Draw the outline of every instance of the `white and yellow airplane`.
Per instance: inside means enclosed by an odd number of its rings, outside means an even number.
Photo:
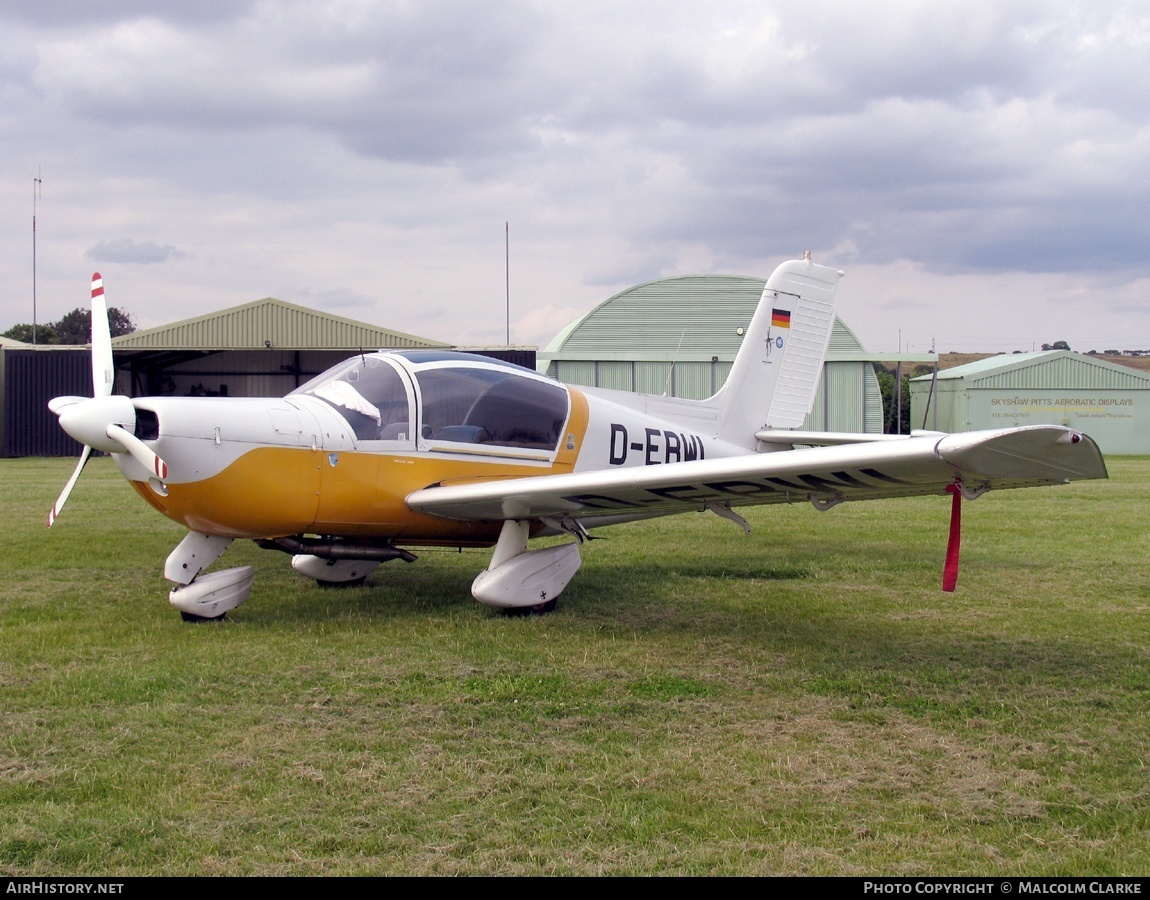
[[[490,562],[471,584],[476,600],[507,611],[548,611],[581,565],[580,548],[591,528],[682,512],[708,510],[749,528],[736,509],[744,505],[807,502],[824,511],[843,501],[951,493],[954,510],[943,587],[952,591],[957,572],[959,504],[992,488],[1049,485],[1108,475],[1094,440],[1069,428],[1048,425],[954,434],[922,432],[907,436],[797,432],[812,404],[835,317],[833,299],[842,272],[804,260],[782,263],[768,281],[725,385],[713,398],[697,401],[564,385],[527,369],[471,354],[427,350],[363,353],[323,373],[283,398],[129,397],[111,394],[114,372],[102,280],[96,273],[92,285],[94,398],[58,397],[49,404],[65,431],[85,446],[78,464],[48,518],[53,525],[94,448],[111,453],[122,473],[149,504],[190,531],[165,562],[164,576],[175,584],[169,600],[188,620],[218,619],[247,599],[254,579],[252,566],[205,572],[236,538],[292,554],[294,570],[323,584],[360,583],[381,561],[415,558],[409,547],[495,547]],[[532,537],[570,535],[570,542],[529,550]]]

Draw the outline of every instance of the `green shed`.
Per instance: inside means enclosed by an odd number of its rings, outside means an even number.
[[[939,372],[937,377],[926,375],[910,380],[912,426],[950,432],[1042,424],[1063,424],[1089,434],[1107,454],[1150,454],[1150,376],[1137,370],[1065,349],[1040,352],[995,356]]]

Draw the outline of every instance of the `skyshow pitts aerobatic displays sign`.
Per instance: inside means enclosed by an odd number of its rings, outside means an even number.
[[[1145,419],[1147,398],[1144,391],[1125,390],[1109,392],[1095,389],[1074,390],[1054,389],[1049,391],[1035,390],[970,392],[965,427],[975,427],[974,422],[988,428],[1019,427],[1039,425],[1056,425],[1087,430],[1098,443],[1104,453],[1131,454],[1150,452],[1150,441],[1141,422]]]
[[[989,404],[992,418],[1016,421],[1031,420],[1038,422],[1049,422],[1051,417],[1070,416],[1077,418],[1131,419],[1135,416],[1136,401],[1134,397],[1102,397],[1085,392],[1079,395],[1073,395],[1062,392],[1056,396],[1014,393],[1004,396],[991,396],[983,400]]]

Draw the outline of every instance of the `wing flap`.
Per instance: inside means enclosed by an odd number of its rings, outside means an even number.
[[[1062,483],[1071,479],[1106,478],[1106,470],[1097,446],[1088,436],[1057,426],[1032,427],[940,437],[936,435],[911,437],[898,441],[819,447],[654,466],[438,486],[416,491],[406,498],[410,509],[459,520],[490,520],[553,517],[589,518],[629,514],[654,515],[703,509],[707,504],[742,505],[839,500],[859,500],[941,493],[958,479],[970,487],[1015,487]]]

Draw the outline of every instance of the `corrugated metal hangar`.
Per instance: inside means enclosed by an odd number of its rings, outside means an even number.
[[[271,298],[115,338],[113,345],[118,371],[130,380],[116,385],[117,391],[133,395],[282,396],[326,369],[360,350],[429,348],[448,349],[448,344],[323,313]]]
[[[723,385],[766,282],[747,276],[694,275],[651,281],[618,293],[565,328],[538,356],[529,348],[470,349],[543,371],[568,383],[695,398],[706,398]],[[134,395],[280,396],[357,351],[385,348],[449,348],[447,344],[269,299],[115,338],[116,392]],[[1150,430],[1138,424],[1150,411],[1150,375],[1069,350],[998,356],[911,380],[913,426],[958,431],[1042,423],[1066,424],[1091,434],[1107,454],[1150,453]],[[0,438],[3,456],[74,455],[78,448],[58,427],[46,404],[54,395],[91,395],[90,357],[86,348],[28,346],[5,338],[0,343],[0,391],[4,404]],[[869,355],[842,320],[836,320],[822,382],[804,429],[881,433],[884,415],[872,363],[882,361],[933,363],[933,355]]]
[[[1145,424],[1150,408],[1150,377],[1142,372],[1072,351],[1055,350],[991,357],[943,371],[911,380],[911,413],[914,426],[950,432],[1040,424],[1060,424],[1082,430],[1095,439],[1105,454],[1150,454],[1150,431]]]
[[[566,327],[538,357],[530,348],[464,348],[544,371],[564,382],[699,399],[712,395],[725,381],[766,282],[761,277],[694,275],[650,281],[619,293]],[[130,395],[280,396],[357,351],[393,348],[449,348],[448,344],[326,314],[270,298],[113,339],[118,392]],[[3,456],[74,455],[79,449],[58,427],[46,404],[55,395],[92,395],[88,350],[71,347],[33,347],[4,339],[0,348],[0,390],[4,404],[0,435]],[[883,410],[872,361],[934,362],[933,355],[869,355],[846,325],[836,319],[821,385],[804,428],[877,433],[883,431]]]
[[[709,397],[724,383],[765,286],[765,279],[745,276],[693,275],[656,280],[635,286],[613,296],[563,330],[539,355],[538,369],[568,383],[697,399]],[[883,408],[872,362],[897,360],[933,364],[936,357],[910,354],[869,355],[848,327],[836,318],[823,376],[813,409],[803,429],[877,433],[883,432]]]
[[[117,372],[114,392],[128,395],[281,396],[331,366],[362,350],[427,348],[446,349],[452,345],[319,312],[267,297],[255,302],[112,339]],[[0,433],[2,456],[77,456],[79,446],[59,428],[46,403],[54,396],[92,396],[90,352],[86,349],[43,345],[36,347],[4,338],[0,343],[0,393],[4,402]],[[456,348],[479,352],[534,369],[535,351],[527,348]]]

